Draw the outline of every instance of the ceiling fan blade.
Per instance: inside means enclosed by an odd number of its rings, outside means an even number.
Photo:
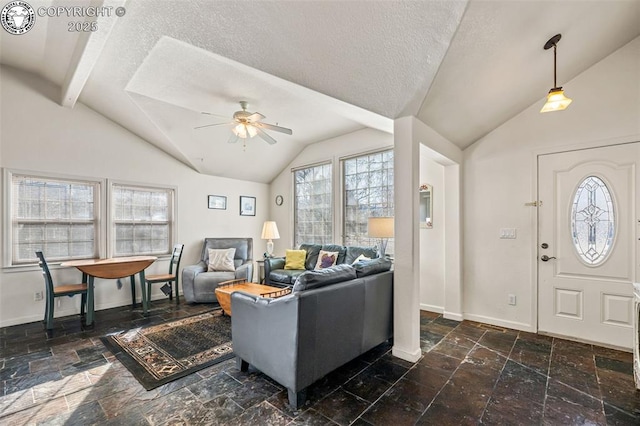
[[[265,118],[266,117],[258,112],[256,112],[247,117],[247,120],[251,122],[256,122],[261,120]]]
[[[257,135],[270,144],[274,144],[278,142],[260,128],[256,128],[257,132]]]
[[[270,130],[292,135],[292,130],[290,129],[275,125],[266,123],[258,122],[260,123],[254,123],[253,122],[254,126],[264,128]]]
[[[194,129],[199,129],[208,127],[212,127],[217,126],[235,124],[232,122],[227,122],[223,123],[219,123],[211,124],[200,126],[194,127]]]
[[[234,133],[232,133],[232,134],[228,140],[228,143],[234,143],[238,142],[239,137]]]
[[[215,117],[219,117],[224,119],[228,119],[228,116],[226,116],[218,114],[207,112],[201,112],[201,114],[210,115]]]

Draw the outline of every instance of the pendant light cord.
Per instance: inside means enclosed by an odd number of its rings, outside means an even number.
[[[556,80],[557,76],[556,67],[556,50],[557,46],[554,42],[553,48],[554,52],[554,88],[557,88],[557,84]]]

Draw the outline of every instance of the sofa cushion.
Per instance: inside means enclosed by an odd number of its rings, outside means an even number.
[[[234,257],[236,249],[234,248],[230,248],[226,249],[208,249],[208,272],[219,271],[228,271],[232,272],[235,271]]]
[[[392,263],[389,259],[383,258],[375,258],[377,259],[366,260],[362,260],[357,262],[352,265],[356,273],[357,277],[362,277],[388,271],[391,269]]]
[[[340,282],[351,280],[356,278],[356,271],[351,265],[341,264],[329,268],[311,271],[306,271],[298,276],[293,287],[293,292],[313,289]]]
[[[271,271],[270,276],[270,282],[274,283],[292,286],[299,275],[306,271],[305,269],[299,270],[293,270],[277,269]]]
[[[289,270],[299,270],[304,269],[306,255],[306,251],[302,250],[286,250],[285,259],[285,264],[284,269]]]
[[[336,264],[339,252],[338,251],[332,252],[320,250],[317,262],[313,270],[325,269],[333,266]]]
[[[361,254],[370,259],[378,258],[378,254],[376,248],[372,247],[350,246],[346,247],[345,259],[344,263],[353,264]]]
[[[322,248],[321,244],[301,244],[299,248],[306,251],[307,255],[306,254],[306,259],[304,269],[309,270],[313,270],[317,262],[318,257],[319,253]]]

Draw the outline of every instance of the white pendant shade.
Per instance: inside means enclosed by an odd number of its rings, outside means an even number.
[[[550,90],[549,94],[547,96],[547,100],[546,102],[540,111],[542,113],[547,112],[558,111],[566,109],[572,101],[572,99],[566,97],[562,88],[555,88]]]

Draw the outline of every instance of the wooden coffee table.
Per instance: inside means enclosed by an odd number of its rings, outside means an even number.
[[[215,290],[216,297],[225,314],[231,316],[231,294],[236,291],[240,291],[254,295],[273,298],[280,297],[290,293],[292,289],[269,286],[245,281],[241,279],[221,282]]]

